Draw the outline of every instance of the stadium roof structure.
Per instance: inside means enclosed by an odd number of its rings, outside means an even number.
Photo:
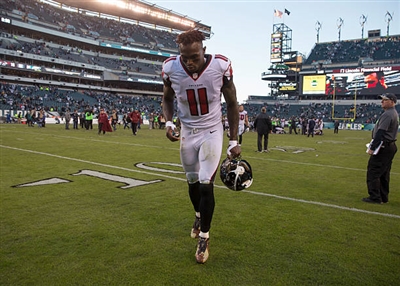
[[[180,14],[169,9],[141,0],[115,0],[111,1],[101,0],[59,0],[55,1],[51,0],[44,1],[45,2],[55,5],[59,4],[60,9],[66,6],[80,9],[121,17],[138,21],[161,27],[167,28],[172,30],[185,31],[191,29],[197,29],[204,33],[206,38],[210,38],[212,34],[210,26],[200,23],[201,21],[189,17],[189,16]]]

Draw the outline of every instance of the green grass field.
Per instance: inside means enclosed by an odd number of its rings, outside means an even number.
[[[372,285],[400,285],[400,154],[396,155],[392,168],[390,202],[384,205],[370,205],[360,200],[367,195],[365,179],[368,156],[365,152],[365,144],[370,141],[370,132],[341,130],[338,135],[327,129],[323,136],[310,137],[286,134],[270,136],[270,153],[256,153],[256,134],[251,132],[244,135],[241,155],[253,166],[254,184],[246,191],[234,192],[224,187],[218,176],[215,189],[216,207],[211,231],[210,257],[206,264],[198,265],[195,260],[196,240],[189,238],[194,215],[188,196],[185,177],[179,164],[179,143],[167,141],[164,130],[149,130],[144,125],[136,137],[128,129],[98,136],[96,130],[65,130],[62,125],[49,125],[45,128],[30,128],[25,125],[1,124],[0,128],[1,180],[1,192],[0,285]]]

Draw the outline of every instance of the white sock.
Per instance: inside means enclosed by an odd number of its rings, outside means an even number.
[[[200,232],[199,236],[203,238],[204,238],[208,239],[209,237],[209,232],[203,233],[205,232]]]

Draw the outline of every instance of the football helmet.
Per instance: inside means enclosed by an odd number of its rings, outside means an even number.
[[[172,134],[174,137],[180,137],[180,132],[179,128],[175,128],[177,129],[173,129]]]
[[[252,169],[250,165],[246,160],[238,159],[232,159],[228,158],[224,159],[220,167],[220,177],[223,183],[230,189],[236,191],[240,191],[247,188],[251,186],[252,182],[253,182]]]

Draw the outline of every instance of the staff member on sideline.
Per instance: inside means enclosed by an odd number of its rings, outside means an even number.
[[[380,96],[382,99],[381,104],[384,111],[376,123],[372,133],[373,140],[367,153],[371,155],[368,162],[367,175],[367,184],[369,197],[363,198],[362,201],[369,203],[374,203],[379,204],[388,202],[389,189],[390,173],[392,161],[397,151],[397,147],[395,143],[397,136],[399,124],[399,116],[395,108],[397,97],[392,93],[386,93]],[[380,142],[383,142],[382,146],[377,154],[373,155],[375,149],[379,146]]]
[[[256,130],[258,135],[257,138],[257,145],[258,149],[257,152],[262,153],[260,152],[265,152],[265,153],[269,152],[268,149],[268,139],[269,135],[272,131],[272,125],[271,121],[269,117],[266,113],[266,109],[267,108],[263,107],[261,109],[261,113],[257,116],[254,122],[254,127]],[[261,148],[264,147],[264,149]]]

